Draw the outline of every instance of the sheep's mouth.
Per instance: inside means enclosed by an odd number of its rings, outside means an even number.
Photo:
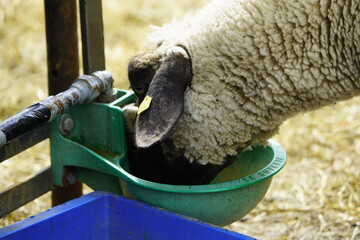
[[[191,162],[184,155],[184,149],[176,149],[171,140],[167,139],[162,142],[145,149],[134,149],[128,153],[129,160],[130,172],[135,176],[150,181],[160,183],[176,185],[198,185],[209,184],[218,174],[222,170],[229,165],[201,164],[195,161]]]

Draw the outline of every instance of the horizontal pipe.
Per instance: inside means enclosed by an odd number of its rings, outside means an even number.
[[[110,95],[114,92],[112,88],[113,82],[111,73],[107,71],[98,71],[90,75],[84,75],[77,78],[70,87],[69,89],[54,96],[51,96],[23,110],[2,122],[0,124],[0,147],[6,144],[10,141],[43,124],[52,120],[61,114],[70,107],[75,104],[90,103],[101,94]]]
[[[37,103],[23,110],[7,119],[0,124],[0,146],[5,145],[9,141],[45,123],[49,121],[51,114],[50,109],[42,104]]]
[[[0,146],[0,163],[12,157],[33,146],[49,137],[49,123],[45,123],[45,124],[30,131],[14,139],[3,146]]]
[[[18,184],[0,192],[0,203],[1,201],[0,210],[0,217],[4,216],[9,213],[26,204],[41,196],[51,190],[52,186],[51,175],[51,170],[49,166],[37,174],[31,177],[25,181]]]

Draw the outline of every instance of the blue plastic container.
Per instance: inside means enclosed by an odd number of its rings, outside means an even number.
[[[0,240],[20,240],[34,239],[38,240],[42,239],[61,240],[97,239],[106,240],[112,239],[157,240],[167,239],[176,240],[196,239],[217,240],[249,240],[253,238],[234,232],[217,227],[166,211],[149,205],[144,203],[132,200],[116,195],[104,192],[94,192],[61,205],[29,218],[0,229]]]

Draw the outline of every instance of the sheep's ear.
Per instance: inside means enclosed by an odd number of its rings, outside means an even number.
[[[162,140],[167,137],[182,114],[184,106],[184,94],[186,87],[190,84],[192,76],[191,73],[191,61],[179,53],[172,53],[165,59],[155,74],[150,84],[146,95],[150,97],[145,98],[146,103],[141,103],[139,109],[144,108],[142,112],[139,111],[135,126],[135,131],[136,145],[141,148],[146,148]],[[149,106],[141,106],[145,104]]]

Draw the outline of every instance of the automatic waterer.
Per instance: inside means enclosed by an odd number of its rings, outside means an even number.
[[[53,184],[60,186],[72,185],[75,179],[79,179],[95,190],[109,191],[129,197],[207,222],[222,226],[229,224],[241,218],[251,211],[261,201],[270,185],[273,175],[280,171],[286,161],[286,153],[279,144],[273,140],[269,140],[266,146],[252,146],[252,149],[241,153],[232,165],[222,170],[210,184],[202,185],[180,185],[162,184],[144,180],[133,175],[130,170],[128,159],[127,142],[126,125],[131,128],[136,118],[137,109],[134,105],[136,97],[133,92],[112,88],[112,78],[109,72],[103,71],[79,77],[68,90],[55,96],[50,97],[22,111],[0,124],[0,146],[28,129],[44,122],[51,121],[50,133],[52,170]],[[91,101],[100,96],[101,101]]]
[[[117,90],[117,99],[110,103],[94,103],[74,106],[56,119],[51,125],[51,152],[53,175],[53,180],[56,185],[67,185],[71,179],[68,174],[64,174],[65,170],[72,172],[79,179],[95,190],[103,190],[124,195],[141,201],[204,221],[221,226],[227,225],[241,218],[251,211],[263,198],[270,185],[272,176],[282,169],[286,161],[286,153],[278,143],[273,140],[269,140],[267,146],[253,146],[251,150],[243,152],[232,165],[224,169],[210,184],[202,185],[175,185],[155,183],[138,178],[130,173],[127,152],[124,113],[123,108],[135,101],[135,96],[131,91]],[[131,108],[130,112],[126,112],[127,118],[133,119],[137,108]],[[71,129],[64,133],[63,129],[64,121],[70,121]]]

